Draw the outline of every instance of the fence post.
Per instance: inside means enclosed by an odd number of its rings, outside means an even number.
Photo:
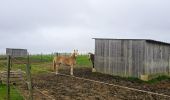
[[[53,53],[51,53],[51,58],[53,61]]]
[[[29,58],[29,54],[28,53],[27,59],[28,63],[27,61],[26,67],[27,81],[29,92],[29,100],[33,100],[33,93],[32,84],[31,73],[30,68],[31,70]]]
[[[10,65],[11,61],[11,58],[8,54],[7,59],[7,68],[8,66],[7,73],[7,100],[10,100],[10,67],[11,63]]]
[[[43,55],[42,57],[43,54],[41,52],[41,61],[42,63]]]

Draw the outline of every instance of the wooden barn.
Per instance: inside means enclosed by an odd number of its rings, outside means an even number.
[[[164,42],[147,39],[110,39],[98,38],[94,38],[95,40],[95,68],[97,72],[105,73],[106,74],[116,75],[128,77],[128,76],[132,77],[136,77],[140,78],[147,75],[156,75],[169,74],[170,70],[170,44]]]

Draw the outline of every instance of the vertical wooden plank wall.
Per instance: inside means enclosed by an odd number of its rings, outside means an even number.
[[[145,69],[146,74],[168,74],[169,70],[168,72],[169,68],[169,59],[170,45],[162,44],[158,43],[146,42],[146,55],[145,53],[146,57],[144,58],[146,58]]]
[[[109,40],[105,39],[105,40],[96,39],[95,42],[95,67],[98,72],[114,75],[127,76],[132,76],[139,77],[141,73],[142,75],[144,70],[144,61],[144,41],[128,40],[117,40],[119,39],[113,40]]]
[[[103,67],[104,69],[103,65],[104,67],[104,61],[103,58],[105,58],[101,56],[103,56],[103,48],[102,44],[103,46],[102,41],[98,40],[95,40],[95,60],[94,65],[96,66],[95,69],[99,72],[103,72]]]
[[[137,77],[141,77],[139,76],[144,73],[144,52],[145,54],[144,47],[145,41],[141,40],[133,40],[132,43],[132,72],[131,76]]]
[[[151,74],[160,74],[165,73],[163,74],[168,74],[170,70],[170,45],[168,45],[163,43],[153,42],[155,41],[150,42],[147,40],[137,40],[115,39],[95,39],[95,67],[98,72],[114,75],[126,76],[139,77],[140,77],[140,75],[146,74],[150,75]]]

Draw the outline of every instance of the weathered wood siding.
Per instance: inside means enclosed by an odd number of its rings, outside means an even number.
[[[144,48],[145,41],[137,40],[120,40],[116,39],[116,40],[99,39],[95,39],[95,67],[98,72],[100,72],[108,74],[126,76],[133,76],[138,77],[142,74],[144,73],[144,52],[145,49]]]
[[[168,74],[170,70],[169,71],[170,67],[169,58],[170,54],[169,56],[170,50],[170,45],[163,44],[159,43],[147,42],[146,40],[145,52],[146,50],[145,57],[145,74]]]
[[[10,48],[6,48],[6,55],[9,55],[13,57],[23,57],[28,55],[27,49],[18,49]]]
[[[139,40],[131,39],[133,40],[127,39],[95,39],[95,67],[98,72],[114,75],[126,76],[139,77],[140,77],[140,75],[148,74],[146,75],[157,74],[170,74],[170,44],[165,43],[157,42],[153,40]]]

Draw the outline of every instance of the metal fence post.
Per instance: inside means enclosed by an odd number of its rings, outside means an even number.
[[[10,67],[11,63],[10,65],[11,61],[11,58],[8,54],[7,59],[7,68],[8,66],[7,73],[7,100],[10,100]]]

